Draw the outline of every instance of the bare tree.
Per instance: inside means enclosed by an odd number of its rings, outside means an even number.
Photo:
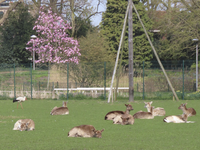
[[[52,8],[52,10],[58,14],[63,16],[64,18],[70,22],[71,22],[72,30],[72,35],[74,38],[75,30],[75,29],[79,29],[79,28],[81,25],[82,24],[78,25],[75,23],[75,18],[78,17],[82,18],[83,20],[87,20],[97,14],[101,14],[103,12],[99,11],[99,9],[100,5],[105,3],[105,0],[96,0],[95,8],[94,5],[94,1],[92,0],[41,0],[35,1],[37,0],[32,0],[32,4],[34,5],[33,9],[35,9],[36,6],[39,11],[39,9],[41,5],[45,5]]]

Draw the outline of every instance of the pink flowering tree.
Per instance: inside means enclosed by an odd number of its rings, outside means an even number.
[[[41,7],[39,12],[39,16],[35,23],[35,25],[32,30],[35,30],[37,34],[37,38],[33,39],[30,39],[30,40],[27,44],[28,47],[26,49],[33,53],[34,50],[38,55],[38,60],[35,61],[35,63],[42,63],[46,62],[59,63],[73,62],[77,64],[78,64],[79,61],[78,56],[81,56],[80,52],[78,42],[77,40],[72,38],[67,36],[69,35],[65,32],[70,29],[71,29],[70,24],[66,22],[59,16],[51,11],[51,7],[47,12],[45,12],[43,7]]]
[[[47,12],[45,12],[43,7],[41,7],[39,12],[39,16],[35,23],[33,30],[35,30],[37,34],[37,38],[33,39],[32,39],[27,43],[27,47],[26,49],[33,53],[34,52],[38,54],[38,60],[35,61],[35,63],[43,63],[48,62],[50,68],[50,66],[50,62],[55,63],[60,63],[73,62],[77,64],[78,64],[79,61],[78,56],[81,56],[80,52],[78,42],[77,40],[72,38],[73,37],[68,37],[67,30],[71,29],[70,24],[66,22],[59,16],[55,13],[52,12],[51,8],[49,8]],[[49,67],[48,72],[48,77],[47,88],[49,88],[50,69]]]

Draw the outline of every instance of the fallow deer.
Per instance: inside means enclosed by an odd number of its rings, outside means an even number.
[[[126,125],[132,124],[130,125],[134,124],[134,117],[132,115],[128,114],[123,114],[125,115],[115,117],[113,120],[113,124],[117,124]]]
[[[102,133],[104,130],[105,129],[99,130],[97,130],[93,127],[95,126],[89,125],[79,125],[81,126],[77,126],[71,129],[68,134],[68,137],[95,137],[100,138],[102,137]]]
[[[159,107],[155,108],[153,107],[152,115],[153,114],[155,116],[165,116],[166,112],[165,112],[164,108]],[[145,103],[145,107],[146,107],[148,112],[151,112],[150,107],[151,109],[151,104],[154,102],[150,101],[152,102],[143,102]]]
[[[120,117],[125,114],[129,114],[132,109],[133,111],[133,109],[132,105],[128,104],[125,104],[126,108],[126,109],[125,113],[124,111],[112,111],[107,113],[105,117],[105,120],[113,120],[115,117],[120,116]]]
[[[188,117],[193,116],[197,115],[196,114],[196,110],[195,112],[194,108],[186,108],[187,103],[183,104],[182,104],[177,108],[180,109],[183,111],[183,115],[186,114],[187,114]]]
[[[21,131],[28,130],[26,131],[33,130],[35,129],[35,124],[33,120],[29,119],[21,119],[17,121],[14,126],[13,130],[19,130]]]
[[[194,121],[187,121],[188,117],[187,114],[182,114],[184,115],[176,116],[178,115],[173,115],[165,117],[163,120],[164,122],[171,123],[169,122],[174,123],[194,123]]]
[[[152,115],[153,108],[151,105],[150,110],[150,112],[146,112],[142,111],[137,112],[133,115],[134,119],[153,119],[154,117],[153,113]]]
[[[50,113],[52,115],[64,115],[69,114],[69,111],[67,107],[67,102],[64,102],[63,100],[63,105],[64,106],[60,107],[55,106]]]

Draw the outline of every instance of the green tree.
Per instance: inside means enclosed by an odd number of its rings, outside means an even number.
[[[114,59],[114,55],[107,50],[108,48],[108,42],[101,35],[98,31],[99,30],[94,28],[92,33],[90,30],[85,37],[83,36],[78,40],[80,45],[81,55],[79,59],[80,59],[80,61],[79,65],[76,65],[70,64],[70,78],[72,78],[75,82],[80,84],[80,86],[103,86],[102,80],[104,75],[104,62],[106,62],[106,72],[107,74],[111,74],[113,70]]]
[[[80,47],[81,51],[80,62],[106,62],[114,61],[114,55],[110,52],[108,50],[108,42],[104,39],[106,38],[102,37],[100,33],[99,34],[97,29],[93,29],[95,30],[92,32],[88,32],[86,37],[81,37],[79,40]]]
[[[26,45],[34,31],[32,29],[34,24],[34,20],[35,20],[28,11],[28,6],[24,4],[20,3],[17,7],[15,11],[10,13],[4,24],[0,27],[1,35],[0,40],[1,38],[0,57],[1,57],[0,61],[6,63],[27,63],[28,61],[28,57],[30,57],[30,52],[25,49]]]
[[[109,43],[110,50],[116,55],[118,48],[122,29],[126,10],[128,1],[126,0],[108,0],[107,3],[107,8],[105,13],[103,13],[101,27],[101,32],[105,37],[105,38]],[[139,62],[141,65],[142,61],[147,61],[152,59],[153,55],[152,50],[144,32],[142,26],[139,21],[136,14],[133,9],[133,42],[134,62]],[[152,27],[152,23],[150,19],[148,17],[145,7],[142,3],[137,0],[134,0],[134,3],[146,28],[147,31],[151,29]],[[126,26],[126,32],[124,40],[123,55],[123,61],[127,61],[125,60],[128,59],[128,26]],[[152,39],[152,33],[149,33],[149,35]]]
[[[161,60],[178,60],[195,59],[195,43],[191,40],[195,38],[199,39],[200,37],[199,35],[200,31],[199,27],[200,15],[200,5],[198,0],[190,1],[185,0],[177,1],[169,0],[167,1],[159,1],[159,9],[148,11],[148,13],[150,17],[154,22],[153,29],[159,29],[161,33],[156,33],[156,35],[154,35],[154,44]]]

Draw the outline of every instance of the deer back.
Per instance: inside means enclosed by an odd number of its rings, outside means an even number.
[[[134,119],[153,119],[154,117],[152,113],[150,112],[145,112],[141,111],[139,112],[138,112],[133,115]]]
[[[153,110],[153,115],[156,116],[165,116],[166,112],[164,109],[165,108],[158,107],[154,109]]]
[[[79,125],[81,126],[77,126],[71,129],[68,134],[68,137],[96,137],[101,138],[101,132],[102,134],[103,130],[97,130],[93,127],[95,126],[89,125]]]
[[[33,120],[31,119],[22,119],[22,124],[26,124],[27,130],[29,131],[30,130],[34,130],[35,128],[35,124]]]
[[[69,114],[69,111],[67,107],[59,107],[55,109],[51,114],[52,115],[64,115]]]
[[[169,122],[176,123],[183,123],[187,122],[187,116],[185,113],[183,116],[179,116],[175,115],[168,116],[163,119],[164,122],[171,123]]]

